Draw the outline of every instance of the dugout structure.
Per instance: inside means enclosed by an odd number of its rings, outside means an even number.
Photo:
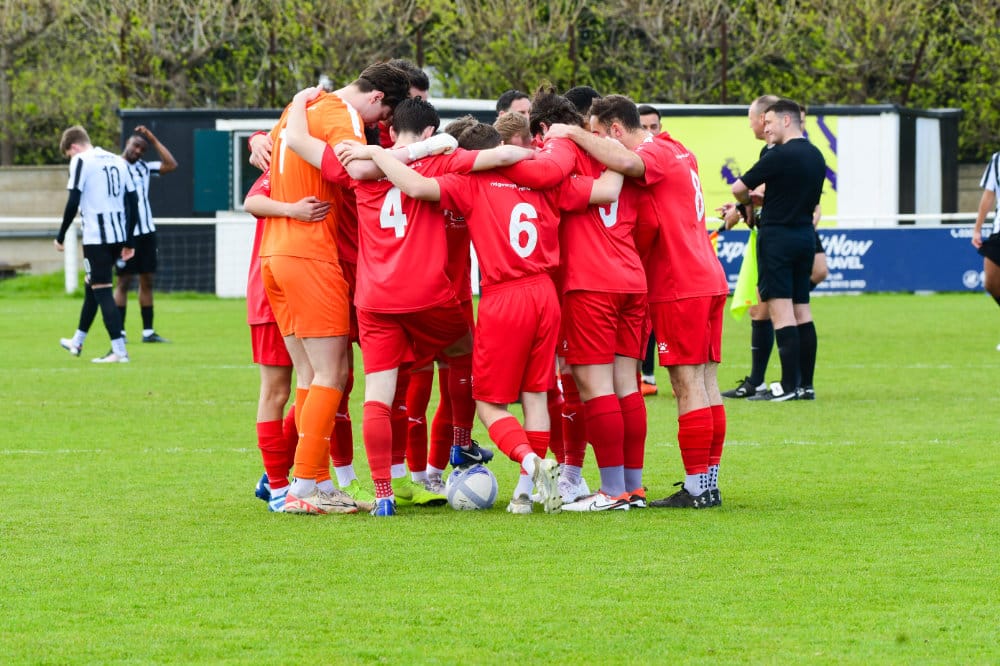
[[[157,287],[165,290],[188,289],[232,297],[243,296],[254,223],[242,210],[242,198],[260,173],[248,164],[247,138],[257,130],[269,130],[280,116],[281,109],[209,110],[121,109],[123,143],[136,125],[145,124],[169,147],[179,163],[177,171],[152,182],[150,200],[160,237],[160,269]],[[896,228],[907,225],[931,226],[970,221],[958,212],[958,109],[915,110],[891,105],[813,107],[809,109],[805,126],[808,138],[821,149],[827,159],[828,171],[822,202],[824,228]],[[729,185],[755,162],[762,144],[754,139],[747,125],[746,106],[652,105],[662,113],[662,126],[697,155],[708,211],[730,200]],[[468,113],[487,123],[496,118],[493,100],[433,99],[444,123]]]

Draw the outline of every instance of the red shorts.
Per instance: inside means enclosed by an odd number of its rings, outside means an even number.
[[[721,363],[722,329],[726,295],[696,297],[650,304],[651,317],[656,338],[660,365],[664,367],[684,365],[700,365],[710,362]]]
[[[439,352],[433,356],[421,358],[413,357],[409,359],[412,363],[412,367],[416,369],[424,368],[430,366],[436,361],[442,363],[447,364],[447,358]],[[475,318],[472,300],[464,300],[459,302],[468,325],[469,330],[475,331]]]
[[[253,362],[260,365],[291,367],[293,363],[276,322],[267,323],[251,325],[251,339]]]
[[[348,286],[343,277],[339,263],[287,256],[261,257],[261,274],[264,286],[282,336],[294,335],[299,338],[314,338],[344,336],[349,332],[349,313]]]
[[[563,295],[563,339],[559,353],[571,365],[600,365],[613,363],[615,355],[638,359],[642,357],[645,343],[642,337],[648,312],[646,294],[612,293],[585,291],[570,291]]]
[[[405,361],[432,358],[439,352],[458,340],[470,330],[464,314],[457,299],[433,308],[409,313],[381,313],[358,308],[358,317],[361,349],[366,374],[397,368]]]
[[[348,336],[349,342],[358,342],[359,338],[359,334],[356,308],[354,304],[357,278],[357,264],[341,260],[340,264],[344,278],[348,286],[349,312],[349,331]]]
[[[479,304],[479,317],[474,339],[473,366],[473,397],[477,400],[497,404],[508,404],[517,400],[522,392],[544,392],[553,384],[554,351],[559,335],[560,313],[557,293],[549,275],[540,275],[486,288]]]

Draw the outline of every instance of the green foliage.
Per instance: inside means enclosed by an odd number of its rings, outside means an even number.
[[[623,92],[640,101],[701,104],[744,103],[767,91],[812,104],[904,103],[917,108],[961,107],[965,112],[960,124],[960,159],[981,161],[1000,144],[1000,76],[988,55],[1000,51],[1000,8],[994,3],[929,0],[795,0],[778,4],[753,0],[621,0],[616,3],[588,3],[583,0],[498,0],[489,4],[467,0],[345,0],[341,2],[277,0],[255,3],[221,3],[215,0],[147,4],[132,0],[26,2],[6,0],[0,6],[0,62],[10,62],[0,72],[11,87],[5,132],[13,143],[15,164],[59,162],[53,139],[68,124],[85,123],[97,143],[111,146],[118,140],[119,107],[282,107],[295,91],[326,75],[338,86],[349,82],[370,61],[405,56],[435,71],[443,95],[490,99],[511,86],[530,92],[546,80],[560,90],[586,83],[604,93]],[[45,10],[54,18],[41,27]]]
[[[500,456],[490,465],[500,480],[501,500],[488,512],[404,508],[387,522],[362,515],[311,518],[269,514],[251,492],[261,470],[254,432],[259,372],[250,362],[244,301],[157,294],[157,324],[173,345],[130,345],[131,364],[109,367],[89,363],[108,343],[98,320],[80,358],[71,358],[56,342],[75,325],[80,299],[26,297],[4,300],[0,336],[13,352],[0,355],[4,408],[0,413],[6,505],[0,515],[0,603],[3,664],[248,663],[425,664],[656,664],[668,662],[716,664],[984,664],[997,662],[1000,563],[996,505],[1000,499],[995,380],[1000,367],[996,305],[983,295],[823,297],[813,302],[820,340],[816,403],[728,403],[728,437],[720,475],[725,506],[707,511],[643,510],[620,514],[511,516],[503,508],[516,480],[517,466]],[[665,496],[683,472],[676,446],[676,409],[662,372],[660,395],[646,400],[649,417],[645,481],[653,498]],[[728,387],[745,373],[750,324],[727,318],[720,378]],[[367,479],[360,423],[363,383],[360,373],[352,395],[357,473]],[[596,486],[593,454],[589,450],[583,474]],[[307,571],[314,583],[303,593],[294,576]]]

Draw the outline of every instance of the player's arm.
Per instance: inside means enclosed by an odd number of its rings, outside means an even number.
[[[372,160],[370,155],[366,149],[367,145],[354,141],[344,141],[335,146],[334,152],[349,175],[356,180],[372,180],[381,178],[384,174]],[[418,142],[404,146],[388,150],[389,154],[404,164],[408,164],[427,156],[450,153],[458,147],[457,140],[447,133],[439,133]]]
[[[546,138],[568,138],[572,140],[582,149],[607,167],[630,177],[639,178],[643,177],[645,173],[645,164],[639,156],[616,141],[596,136],[580,127],[563,124],[554,124],[549,128]]]
[[[244,209],[256,218],[281,217],[287,217],[307,222],[315,222],[324,220],[330,208],[330,203],[321,200],[313,196],[307,196],[294,203],[290,203],[278,201],[262,194],[253,194],[246,197],[244,204]]]
[[[147,128],[142,125],[135,127],[135,132],[142,136],[156,149],[161,161],[160,173],[165,174],[175,170],[178,166],[178,163],[167,147],[159,141],[157,137]]]
[[[533,160],[536,152],[533,150],[512,145],[503,145],[493,148],[478,151],[471,171],[480,171],[509,166],[525,160]]]
[[[322,165],[323,155],[328,146],[323,140],[312,136],[309,132],[305,105],[320,93],[321,89],[317,87],[310,87],[297,92],[289,106],[285,130],[285,141],[288,148],[292,150],[315,168],[320,169]]]
[[[441,191],[437,180],[426,177],[401,162],[388,152],[378,146],[367,146],[371,159],[381,170],[388,179],[405,194],[414,199],[429,201],[440,201]]]
[[[273,141],[269,133],[258,131],[251,135],[248,139],[248,147],[250,152],[249,163],[262,171],[267,171],[270,165],[271,154],[273,146]]]
[[[624,175],[608,168],[601,176],[594,181],[589,200],[591,204],[608,204],[614,202],[619,198],[624,181]]]
[[[978,250],[982,245],[982,228],[989,213],[996,208],[997,195],[995,191],[988,189],[984,189],[979,205],[976,218],[971,242]]]
[[[63,252],[66,233],[74,220],[79,209],[82,192],[78,189],[74,188],[69,190],[67,201],[64,210],[63,220],[54,242],[56,249]]]

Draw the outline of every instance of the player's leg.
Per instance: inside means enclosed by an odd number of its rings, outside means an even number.
[[[651,328],[646,294],[630,294],[622,296],[618,325],[616,333],[613,377],[615,394],[618,399],[623,421],[623,455],[625,487],[632,507],[643,509],[646,505],[645,491],[642,480],[647,429],[647,416],[645,402],[639,387],[635,370],[640,357],[645,351],[643,347],[645,332]]]
[[[446,361],[438,360],[438,387],[439,395],[438,404],[430,425],[427,472],[429,483],[443,485],[442,479],[444,470],[448,467],[453,436],[453,430],[451,412],[451,403],[448,378],[450,374]]]
[[[426,484],[427,478],[428,442],[427,411],[433,386],[433,362],[418,368],[410,369],[410,380],[406,398],[406,410],[408,422],[407,433],[406,458],[412,480]]]
[[[709,345],[708,361],[705,365],[704,375],[705,389],[708,396],[713,422],[713,433],[709,456],[709,488],[712,500],[711,505],[718,506],[722,505],[721,493],[718,487],[718,479],[727,428],[726,413],[718,383],[718,367],[722,360],[722,342],[723,322],[726,305],[726,295],[722,294],[712,299],[708,315]]]
[[[90,285],[88,276],[84,283],[84,298],[81,308],[77,329],[71,338],[60,338],[60,345],[72,355],[79,357],[82,351],[82,347],[96,316],[98,309],[97,302]]]
[[[125,268],[118,268],[117,273],[117,280],[114,291],[114,301],[119,311],[122,323],[122,333],[125,334],[125,322],[126,318],[128,293],[134,280],[134,274],[131,267],[127,263]],[[133,263],[135,258],[133,257]]]
[[[111,363],[128,362],[128,356],[124,339],[121,333],[122,328],[120,315],[114,301],[112,282],[112,267],[121,250],[121,245],[93,245],[84,247],[85,261],[88,265],[91,286],[94,298],[101,312],[103,321],[111,342],[111,351],[106,355],[93,360],[99,363]]]
[[[392,436],[391,407],[395,393],[398,373],[398,366],[365,374],[365,387],[363,419],[363,438],[376,497],[376,509],[381,516],[392,516],[395,512],[395,501],[392,484],[391,464],[392,456]]]

